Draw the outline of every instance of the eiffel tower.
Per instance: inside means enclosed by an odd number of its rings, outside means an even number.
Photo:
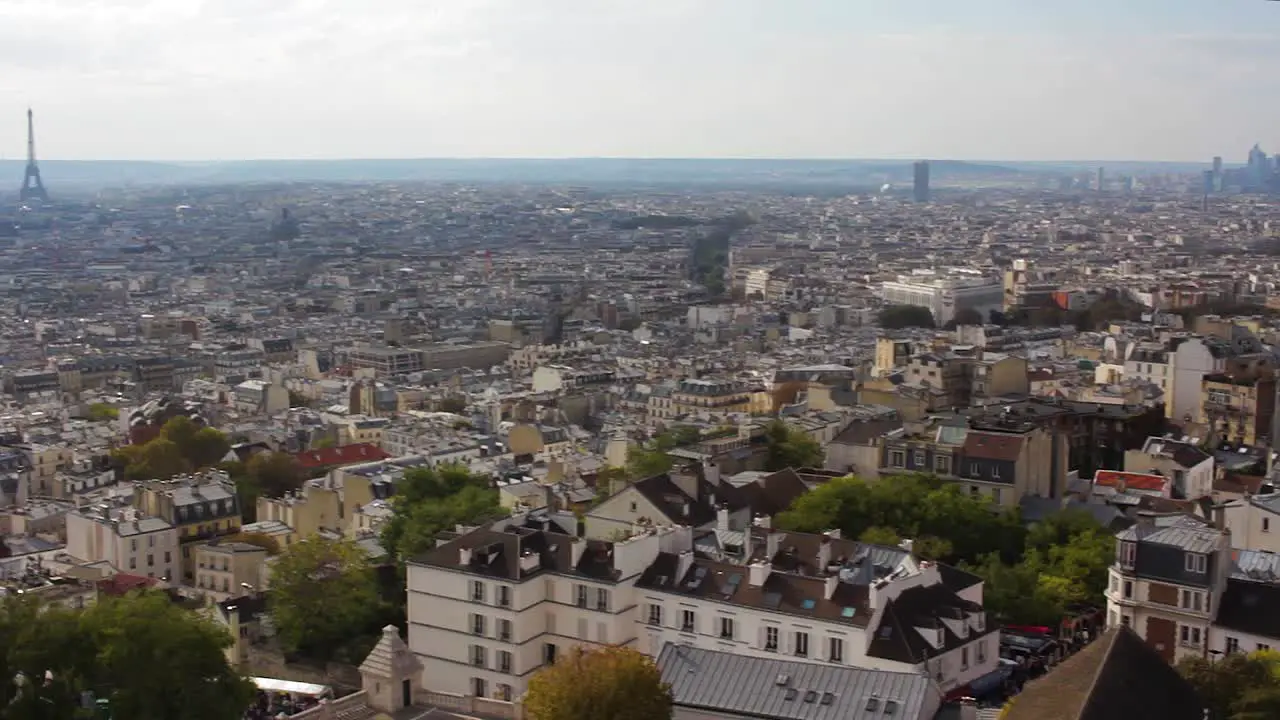
[[[47,203],[49,198],[42,181],[36,158],[35,148],[33,114],[29,107],[27,114],[28,118],[28,155],[23,184],[20,193],[20,201],[35,199]]]

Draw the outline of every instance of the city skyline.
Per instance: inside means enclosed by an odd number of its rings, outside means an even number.
[[[1269,120],[1277,111],[1280,82],[1265,71],[1280,54],[1280,35],[1256,31],[1278,17],[1275,3],[1238,3],[1226,9],[1188,0],[1134,0],[1119,8],[1094,0],[1067,7],[1034,8],[1008,0],[975,0],[958,7],[928,0],[888,8],[869,2],[815,0],[787,8],[761,0],[658,0],[647,4],[597,3],[586,9],[566,0],[480,0],[460,6],[390,1],[367,7],[345,0],[290,0],[264,10],[243,2],[104,0],[87,9],[69,0],[6,3],[0,20],[0,159],[21,159],[25,152],[25,110],[35,107],[43,159],[195,161],[244,159],[657,157],[662,158],[852,158],[1042,161],[1207,161],[1217,154],[1239,163],[1250,146],[1280,147]]]

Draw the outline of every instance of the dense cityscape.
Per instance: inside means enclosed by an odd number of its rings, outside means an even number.
[[[193,176],[114,184],[42,173],[28,111],[28,157],[0,215],[0,603],[4,717],[410,719],[763,718],[1095,718],[1098,705],[1138,718],[1280,718],[1280,627],[1269,618],[1280,606],[1277,373],[1280,356],[1280,167],[1257,145],[1238,163],[1089,166],[912,161],[571,163],[429,162],[340,181],[331,168],[254,168],[260,179]]]

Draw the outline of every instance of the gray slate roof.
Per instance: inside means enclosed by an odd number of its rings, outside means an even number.
[[[718,712],[790,720],[905,720],[930,716],[939,703],[938,692],[927,677],[911,673],[900,673],[745,656],[667,643],[657,659],[663,682],[670,684],[675,705]],[[890,700],[898,705],[892,715],[885,715],[885,706]],[[869,697],[879,698],[874,712],[867,710]]]

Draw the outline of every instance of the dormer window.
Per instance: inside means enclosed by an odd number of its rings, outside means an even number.
[[[1134,567],[1136,556],[1136,543],[1123,541],[1118,543],[1117,556],[1119,564],[1123,567],[1130,568]]]
[[[1207,556],[1199,553],[1185,553],[1185,568],[1186,572],[1204,575],[1207,571]]]

